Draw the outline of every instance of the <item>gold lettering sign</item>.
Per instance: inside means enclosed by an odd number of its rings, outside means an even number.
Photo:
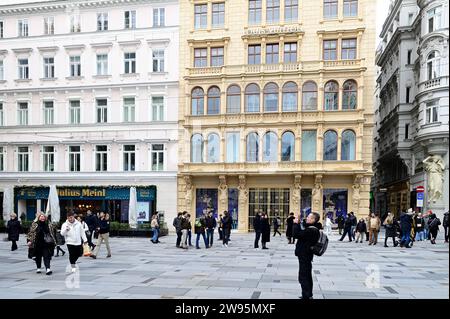
[[[267,35],[271,34],[288,33],[293,33],[302,32],[302,31],[301,27],[297,26],[273,26],[275,27],[259,28],[254,28],[246,30],[245,35],[249,36],[254,35]]]

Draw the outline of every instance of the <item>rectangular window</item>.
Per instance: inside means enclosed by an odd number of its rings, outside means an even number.
[[[408,50],[407,55],[407,64],[410,65],[412,61],[411,62],[412,54],[412,50]]]
[[[4,147],[0,146],[0,172],[5,170],[5,163],[4,165],[5,160]]]
[[[108,30],[108,13],[98,13],[97,16],[97,31],[104,31]]]
[[[96,99],[96,122],[99,123],[107,123],[107,99]]]
[[[43,146],[43,171],[48,172],[53,172],[54,170],[54,159],[55,155],[54,152],[54,147],[52,146]]]
[[[80,56],[70,56],[70,76],[73,77],[80,77],[81,75],[81,61]]]
[[[195,12],[195,29],[203,29],[207,28],[207,4],[199,4],[194,6]]]
[[[97,75],[101,76],[104,75],[108,75],[108,54],[97,54]]]
[[[408,25],[411,25],[413,21],[414,15],[413,13],[409,13],[408,16]]]
[[[341,59],[344,60],[356,59],[357,55],[356,51],[357,49],[357,40],[353,38],[354,39],[343,39],[342,42],[342,54]]]
[[[152,97],[152,121],[164,121],[164,97]]]
[[[135,120],[135,98],[133,97],[123,98],[123,106],[124,122],[134,122]]]
[[[135,29],[136,27],[136,11],[125,11],[124,14],[124,25],[125,29]]]
[[[136,157],[135,150],[135,145],[124,145],[123,158],[123,170],[126,171],[135,171],[135,155]]]
[[[221,2],[222,3],[213,3],[212,6],[212,27],[216,27],[215,28],[224,26],[225,14],[225,3]]]
[[[3,106],[3,102],[0,101],[0,126],[3,126],[4,124],[4,115]]]
[[[3,60],[0,60],[0,81],[4,80],[4,64]]]
[[[284,46],[284,63],[296,63],[297,61],[297,43],[285,43]]]
[[[28,59],[18,59],[18,75],[19,79],[29,79],[29,70]]]
[[[43,104],[44,110],[44,124],[46,125],[50,125],[54,124],[54,102],[52,101],[44,101],[44,106]]]
[[[411,88],[410,87],[406,87],[406,99],[405,97],[406,103],[410,103],[410,92]]]
[[[47,57],[49,58],[44,58],[44,78],[48,78],[48,79],[56,77],[55,76],[55,69],[54,58],[52,57]]]
[[[302,135],[301,142],[302,146],[301,150],[302,156],[302,161],[315,161],[316,159],[316,146],[317,134],[315,130],[305,130],[307,131],[302,131]]]
[[[267,44],[266,47],[266,64],[275,64],[279,63],[279,44]]]
[[[72,15],[70,18],[71,27],[70,28],[70,32],[72,33],[76,33],[81,32],[80,20],[80,16],[78,15]]]
[[[18,20],[18,36],[21,37],[28,37],[28,20],[24,19],[20,19],[22,20]]]
[[[236,132],[232,132],[234,133],[227,133],[226,136],[226,159],[227,163],[234,163],[239,162],[239,152],[240,138],[240,134]]]
[[[81,150],[80,146],[69,146],[69,170],[72,172],[76,172],[80,171],[81,155]]]
[[[151,150],[151,170],[154,171],[163,171],[164,169],[164,145],[162,144],[153,144]]]
[[[80,117],[81,113],[80,102],[79,100],[73,100],[69,102],[70,106],[69,107],[69,123],[72,124],[80,124]]]
[[[429,33],[440,29],[441,27],[441,15],[442,7],[439,6],[428,11],[428,31]]]
[[[298,19],[298,0],[285,0],[285,17],[284,15],[285,22],[296,22]]]
[[[344,0],[344,5],[343,9],[344,17],[356,17],[358,14],[358,0]]]
[[[210,53],[211,58],[210,65],[213,66],[223,66],[224,64],[224,48],[222,47],[217,47],[215,48],[211,48],[211,55]]]
[[[136,72],[136,53],[132,52],[133,53],[125,53],[124,56],[124,68],[125,74],[137,73]]]
[[[194,49],[194,67],[206,67],[207,65],[207,49],[205,48],[197,48],[199,49]]]
[[[153,72],[164,72],[165,67],[164,60],[164,56],[165,52],[164,49],[155,49],[157,50],[152,50],[152,68]]]
[[[249,0],[249,19],[248,21],[250,25],[254,25],[259,24],[261,23],[262,11],[262,0]]]
[[[266,20],[268,24],[271,24],[278,23],[280,18],[280,0],[265,0],[267,1]]]
[[[153,27],[160,27],[165,26],[165,8],[155,8],[157,9],[153,9]]]
[[[439,121],[439,106],[437,102],[426,103],[426,124],[437,122]]]
[[[331,18],[337,18],[338,12],[338,0],[324,0],[324,18],[330,19]]]
[[[323,59],[326,60],[336,60],[337,58],[337,40],[324,40],[323,43]]]
[[[18,171],[21,172],[25,172],[29,171],[29,148],[27,147],[18,147]]]
[[[105,145],[96,145],[95,152],[95,165],[96,171],[107,171],[107,146]]]
[[[2,21],[0,21],[0,38],[3,38],[4,36],[4,22]]]
[[[409,139],[409,123],[406,123],[405,126],[405,140]]]
[[[261,45],[249,45],[248,48],[248,64],[253,64],[253,65],[257,64],[261,64]]]
[[[18,105],[18,125],[28,125],[28,102],[19,102]]]
[[[53,35],[54,33],[54,17],[45,17],[44,20],[44,34],[47,35]]]

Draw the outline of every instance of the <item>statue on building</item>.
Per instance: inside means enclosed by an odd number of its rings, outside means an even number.
[[[296,175],[294,178],[294,186],[292,200],[293,198],[294,207],[299,207],[300,201],[301,183],[301,175]]]
[[[321,181],[322,177],[323,176],[319,175],[317,177],[316,175],[314,187],[312,191],[312,195],[314,204],[314,209],[320,210],[320,207],[319,207],[321,199],[322,194],[321,189],[322,191],[322,186]]]
[[[227,204],[228,192],[228,187],[226,183],[226,176],[219,176],[219,188],[218,186],[219,194],[219,198],[222,205],[226,205]]]
[[[247,201],[248,197],[248,191],[246,187],[246,179],[244,175],[240,175],[239,178],[239,184],[238,188],[239,192],[239,202],[241,205],[245,205]]]
[[[354,183],[352,186],[353,192],[352,196],[353,210],[355,210],[355,211],[359,208],[360,198],[360,187],[361,187],[360,183],[362,176],[358,175],[359,176],[356,176]]]
[[[192,180],[191,176],[184,176],[185,186],[185,206],[186,210],[190,210],[192,202],[192,188],[193,190]]]
[[[440,155],[433,155],[426,158],[423,162],[425,170],[428,174],[428,202],[435,202],[441,198],[443,194],[443,189],[444,175],[445,165],[443,160]]]

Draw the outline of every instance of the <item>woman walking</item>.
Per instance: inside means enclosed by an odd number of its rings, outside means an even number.
[[[429,224],[430,238],[432,244],[436,244],[435,240],[436,240],[439,229],[439,225],[441,225],[441,223],[440,219],[436,217],[436,214],[432,213],[430,216]]]
[[[106,214],[103,212],[100,213],[100,218],[97,229],[98,235],[99,233],[97,242],[96,247],[90,257],[94,259],[96,259],[96,257],[99,251],[101,245],[104,240],[107,250],[107,258],[111,258],[111,251],[109,243],[109,235],[110,229],[109,214]]]
[[[361,244],[362,243],[365,236],[366,230],[367,230],[367,226],[365,222],[364,218],[361,218],[358,223],[356,227],[356,233],[358,234],[355,242],[358,243],[358,240]]]
[[[44,265],[46,269],[46,275],[51,275],[52,273],[50,266],[50,262],[52,257],[55,246],[56,240],[56,230],[52,224],[48,222],[47,217],[40,211],[32,224],[29,232],[27,236],[28,245],[33,253],[31,254],[35,257],[35,261],[37,268],[36,273],[40,273],[43,271],[41,270],[42,258],[44,261]]]
[[[154,244],[158,243],[159,227],[158,219],[157,218],[157,214],[155,214],[152,216],[151,225],[153,235],[151,241]]]
[[[295,217],[294,218],[294,213],[291,212],[289,216],[286,220],[287,227],[286,228],[286,236],[288,240],[288,244],[294,244],[293,236],[292,231],[293,233],[293,225]]]
[[[72,268],[72,272],[76,272],[76,262],[83,254],[83,244],[87,243],[87,238],[85,230],[82,225],[79,221],[75,219],[73,212],[69,212],[67,215],[67,219],[65,223],[61,226],[61,235],[65,237],[65,241],[69,252],[69,260]]]
[[[270,225],[267,214],[265,213],[263,213],[261,217],[261,222],[260,220],[261,225],[262,249],[270,249],[266,247],[266,243],[269,242],[270,242]]]
[[[14,251],[18,249],[17,242],[18,240],[19,242],[19,236],[21,229],[21,225],[15,213],[11,213],[10,215],[10,219],[7,223],[7,226],[8,240],[12,242],[11,251]]]
[[[397,235],[395,224],[394,217],[391,212],[388,212],[388,215],[383,223],[383,224],[385,227],[385,240],[384,247],[389,247],[387,244],[388,238],[392,237],[394,247],[395,247],[399,244],[398,243],[396,240],[396,233]]]

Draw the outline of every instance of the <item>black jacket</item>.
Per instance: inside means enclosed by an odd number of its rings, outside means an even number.
[[[295,250],[295,254],[301,261],[310,262],[313,260],[313,253],[311,247],[315,245],[319,239],[320,234],[319,229],[322,229],[322,226],[319,222],[313,225],[309,225],[304,222],[303,221],[302,225],[298,224],[293,224],[293,237],[298,239]]]
[[[443,227],[448,227],[449,225],[449,213],[447,212],[445,213],[444,214],[443,221],[442,225],[443,223]]]
[[[21,225],[17,218],[16,218],[8,221],[7,224],[8,240],[11,241],[17,241],[19,240],[19,236],[21,229]]]
[[[420,232],[424,230],[424,220],[423,218],[419,218],[417,215],[415,218],[415,230],[416,232]]]
[[[110,224],[109,220],[104,219],[102,220],[103,219],[99,220],[98,225],[99,230],[99,234],[105,234],[110,232]]]
[[[346,220],[345,223],[344,229],[345,227],[345,229],[349,229],[353,226],[354,222],[354,220],[355,220],[357,219],[353,216],[349,215]]]
[[[293,224],[295,217],[293,216],[289,216],[286,221],[287,226],[286,231],[286,236],[288,237],[292,237],[293,228]]]
[[[199,218],[200,226],[197,226],[197,222],[195,223],[194,230],[195,234],[204,233],[205,233],[205,218],[201,217],[203,218]]]
[[[191,225],[189,220],[186,218],[182,218],[181,221],[181,229],[183,230],[187,230],[191,229]]]
[[[356,231],[360,233],[365,233],[367,230],[367,226],[365,222],[364,221],[360,221],[360,223],[359,221],[356,227]]]
[[[261,218],[260,222],[261,228],[262,238],[262,242],[270,242],[270,231],[271,227],[268,218]]]
[[[254,217],[253,222],[253,227],[256,233],[257,232],[261,232],[261,216],[258,214]]]
[[[216,219],[212,216],[212,217],[207,216],[205,220],[205,224],[207,229],[214,229],[217,225]]]
[[[92,214],[87,216],[85,221],[88,226],[88,227],[91,232],[95,230],[98,226],[98,220],[96,215],[95,215]]]
[[[406,233],[411,231],[412,225],[412,218],[411,216],[406,214],[407,213],[403,213],[400,217],[400,224],[402,232],[402,233]]]
[[[232,220],[230,216],[229,215],[225,215],[222,219],[222,224],[223,229],[226,229],[231,230],[232,226]]]
[[[176,232],[180,232],[181,230],[181,217],[180,219],[177,215],[177,217],[175,217],[173,221],[173,225],[176,230]]]
[[[341,214],[337,219],[338,227],[340,228],[344,228],[345,220],[343,216]]]

